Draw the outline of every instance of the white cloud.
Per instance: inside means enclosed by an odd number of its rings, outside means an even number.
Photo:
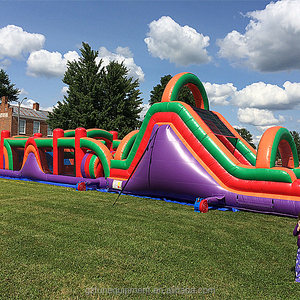
[[[28,108],[32,109],[33,108],[33,104],[37,102],[31,99],[29,99],[25,101],[21,104],[21,107]],[[46,107],[40,106],[40,108],[39,109],[43,111],[48,111],[52,112],[54,107],[57,105],[57,104],[54,106],[50,107]]]
[[[248,67],[253,70],[264,72],[286,71],[300,69],[300,45],[299,41],[300,37],[300,0],[284,0],[269,3],[264,10],[259,10],[247,13],[245,16],[251,19],[246,28],[245,35],[234,30],[228,34],[223,40],[219,39],[216,44],[220,47],[219,56],[229,60],[235,65]]]
[[[80,57],[76,51],[70,51],[62,56],[59,52],[51,52],[44,50],[38,50],[40,51],[35,51],[31,53],[27,61],[27,75],[35,77],[62,77],[67,68],[67,61],[77,60]]]
[[[148,47],[148,50],[152,56],[162,59],[166,59],[178,65],[186,66],[192,64],[202,64],[210,62],[211,58],[208,54],[205,48],[209,46],[209,37],[199,33],[194,29],[186,25],[182,27],[171,18],[167,16],[162,16],[158,21],[152,21],[149,25],[150,30],[147,34],[148,37],[144,39],[144,40]]]
[[[27,75],[35,77],[62,77],[67,69],[67,62],[69,61],[78,60],[80,56],[76,51],[70,51],[63,55],[58,52],[50,52],[46,50],[42,49],[31,53],[27,61]],[[115,50],[115,54],[109,51],[104,47],[99,48],[99,54],[97,60],[98,63],[102,58],[103,62],[102,66],[107,66],[109,62],[113,60],[119,63],[123,62],[129,71],[128,76],[132,77],[135,79],[139,79],[139,81],[143,83],[145,75],[141,68],[135,64],[132,53],[128,47],[119,47]]]
[[[34,103],[35,103],[37,102],[31,99],[28,99],[22,103],[21,106],[21,107],[28,108],[32,109]]]
[[[24,96],[28,95],[28,92],[23,88],[19,89],[20,93],[19,92],[19,97],[20,99],[23,95]]]
[[[261,139],[262,135],[257,135],[252,137],[253,142],[256,146],[256,150]]]
[[[142,121],[143,121],[145,116],[151,105],[149,104],[141,104],[141,106],[143,109],[140,114],[140,118],[138,118]]]
[[[40,107],[40,110],[51,112],[53,112],[53,110],[55,106],[50,106],[52,107]]]
[[[125,57],[132,58],[133,58],[133,54],[130,50],[129,47],[122,47],[118,46],[115,51],[118,54]]]
[[[210,105],[218,105],[222,106],[229,105],[239,107],[237,117],[241,123],[255,126],[258,130],[263,131],[271,126],[284,124],[286,120],[284,116],[280,115],[276,118],[273,113],[276,111],[291,110],[300,108],[300,83],[293,83],[286,81],[282,87],[262,82],[253,83],[240,90],[238,90],[232,83],[222,84],[212,84],[208,82],[203,84],[207,93]]]
[[[104,47],[99,48],[99,55],[98,53],[99,60],[102,58],[103,62],[102,66],[106,66],[108,65],[110,61],[115,61],[119,63],[123,63],[129,71],[128,76],[139,80],[139,82],[143,82],[145,79],[144,80],[145,75],[141,67],[137,66],[135,62],[134,63],[133,55],[129,48],[127,47],[118,47],[115,51],[115,53],[113,53],[108,50]]]
[[[9,59],[5,59],[1,61],[0,62],[0,68],[4,70],[6,70],[11,64],[11,60]]]
[[[246,109],[239,108],[237,114],[238,121],[244,124],[255,125],[258,130],[262,132],[266,130],[268,128],[272,126],[284,124],[285,120],[284,116],[280,115],[278,119],[276,119],[272,111],[262,109],[252,108],[244,108]]]
[[[62,96],[63,95],[67,95],[67,92],[69,88],[68,86],[64,86],[61,91]]]
[[[238,88],[234,87],[232,83],[222,84],[212,84],[208,82],[207,83],[203,83],[204,86],[209,100],[210,105],[216,105],[225,106],[229,104],[228,99],[228,98],[233,97],[237,89]]]
[[[251,84],[240,90],[238,90],[232,83],[220,84],[203,83],[211,105],[221,105],[219,106],[231,105],[242,108],[250,108],[265,109],[274,111],[279,110],[290,110],[300,107],[300,83],[295,82],[293,83],[286,81],[281,88],[277,85],[267,84],[263,82],[259,82]]]
[[[9,25],[0,29],[0,59],[7,57],[15,59],[22,59],[24,54],[33,52],[42,48],[45,42],[45,38],[43,35],[34,33],[29,33],[25,31],[20,27],[13,25]]]
[[[271,110],[287,110],[295,108],[299,106],[300,102],[300,83],[292,83],[287,81],[283,84],[283,88],[276,85],[267,84],[262,82],[254,83],[235,93],[231,100],[231,104],[243,108],[249,107],[254,108],[266,109]]]

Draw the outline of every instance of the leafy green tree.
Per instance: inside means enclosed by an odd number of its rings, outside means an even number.
[[[15,88],[15,84],[12,84],[7,73],[2,69],[0,69],[0,98],[3,96],[7,96],[9,102],[18,100],[18,96],[20,92],[21,91],[17,88]]]
[[[236,127],[236,131],[240,134],[242,138],[246,140],[255,150],[256,148],[256,147],[254,143],[253,142],[253,135],[245,128],[237,129]]]
[[[119,132],[120,138],[140,125],[139,114],[141,111],[140,104],[142,104],[142,100],[139,96],[140,92],[138,88],[139,84],[138,80],[133,81],[133,79],[127,77],[128,71],[123,63],[111,62],[106,68],[102,67],[102,59],[97,64],[98,51],[94,51],[87,43],[82,43],[81,56],[78,61],[67,62],[68,68],[64,75],[63,82],[69,86],[67,93],[62,102],[59,101],[57,106],[49,116],[48,123],[51,128],[73,129],[78,127],[91,128],[99,128],[107,130],[115,130]]]
[[[166,86],[171,79],[173,77],[170,75],[166,75],[162,77],[161,76],[160,83],[156,85],[150,93],[150,97],[149,104],[152,105],[157,102],[160,102],[162,98],[163,93]],[[192,106],[195,106],[195,101],[193,96],[189,88],[187,87],[182,87],[180,91],[178,97],[178,101],[181,101],[186,103]]]

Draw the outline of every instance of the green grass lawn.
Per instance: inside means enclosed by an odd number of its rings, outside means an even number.
[[[53,186],[40,183],[0,179],[0,299],[126,299],[227,299],[300,299],[300,285],[293,282],[296,250],[296,239],[292,233],[297,220],[290,218],[246,212],[237,212],[212,210],[205,214],[196,213],[191,206],[122,195],[115,206],[112,205],[118,195],[93,191],[79,192],[71,188]]]

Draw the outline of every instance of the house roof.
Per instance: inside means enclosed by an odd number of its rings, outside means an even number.
[[[48,111],[37,110],[23,107],[20,107],[20,117],[24,118],[39,119],[45,120],[48,119]],[[18,116],[18,106],[12,106],[14,105],[10,106],[13,108],[13,114],[14,116]]]

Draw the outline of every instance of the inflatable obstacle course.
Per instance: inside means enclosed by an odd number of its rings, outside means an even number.
[[[137,195],[168,198],[180,201],[195,203],[196,199],[203,199],[201,209],[205,209],[208,205],[212,205],[291,216],[297,216],[300,209],[300,174],[299,161],[294,141],[288,130],[279,126],[268,129],[262,137],[257,151],[250,146],[220,113],[209,110],[209,101],[201,81],[192,73],[180,73],[173,77],[166,87],[160,103],[153,104],[148,111],[140,129],[132,132],[119,141],[116,131],[109,132],[101,129],[89,129],[79,128],[71,130],[54,129],[52,138],[42,138],[38,135],[31,137],[10,137],[10,132],[2,131],[0,149],[0,175],[21,178],[28,178],[52,182],[75,184],[85,181],[88,186]],[[187,86],[194,96],[196,107],[192,107],[183,102],[175,101],[182,86]],[[275,164],[277,150],[279,150],[283,165],[279,167]]]

